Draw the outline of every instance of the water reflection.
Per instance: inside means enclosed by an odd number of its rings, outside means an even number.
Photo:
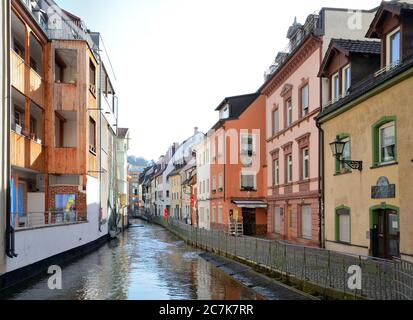
[[[198,256],[200,252],[189,246],[161,227],[138,222],[117,241],[109,243],[94,253],[63,268],[63,289],[59,291],[52,291],[47,288],[47,276],[24,287],[8,293],[7,298],[11,299],[96,300],[127,300],[194,300],[198,299],[205,300],[215,299],[224,300],[262,299],[249,289],[246,288],[224,273]]]

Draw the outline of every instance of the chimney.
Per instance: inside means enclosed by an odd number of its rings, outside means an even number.
[[[197,128],[196,126],[194,129],[194,135],[198,134],[199,130],[198,126]]]

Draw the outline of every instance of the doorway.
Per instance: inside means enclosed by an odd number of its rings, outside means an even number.
[[[385,209],[378,209],[373,212],[372,249],[374,257],[385,259],[392,259],[396,257],[400,257],[400,235],[399,216],[397,210]]]
[[[252,236],[256,235],[256,216],[255,209],[247,208],[243,208],[242,211],[243,219],[243,223],[244,235],[248,236]]]

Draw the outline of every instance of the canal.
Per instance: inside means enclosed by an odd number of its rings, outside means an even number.
[[[48,275],[25,284],[6,293],[3,299],[68,300],[197,300],[232,300],[263,299],[258,294],[242,285],[222,271],[200,257],[201,251],[189,246],[168,231],[158,226],[136,221],[134,225],[117,240],[109,242],[97,251],[82,258],[62,268],[62,290],[49,290],[48,285]]]

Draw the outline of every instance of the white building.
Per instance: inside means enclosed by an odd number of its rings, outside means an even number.
[[[177,144],[174,144],[175,152],[172,153],[172,156],[168,162],[166,169],[163,173],[163,196],[165,200],[163,204],[162,211],[166,208],[170,209],[170,195],[169,197],[170,186],[167,178],[171,172],[175,169],[175,164],[184,162],[189,163],[192,158],[193,146],[199,143],[203,138],[204,134],[198,131],[198,128],[195,128],[194,135],[185,141],[177,148]]]
[[[203,228],[209,230],[211,229],[210,212],[211,181],[210,180],[210,142],[208,137],[204,136],[200,143],[193,148],[196,153],[197,169],[197,185],[198,183],[197,192],[198,216],[198,224],[199,228]]]
[[[116,204],[118,216],[118,227],[124,229],[128,224],[129,189],[128,174],[128,162],[127,160],[128,156],[130,135],[129,134],[129,129],[123,128],[119,128],[117,133],[117,137],[116,139],[117,143],[116,166],[117,190],[117,202]]]

